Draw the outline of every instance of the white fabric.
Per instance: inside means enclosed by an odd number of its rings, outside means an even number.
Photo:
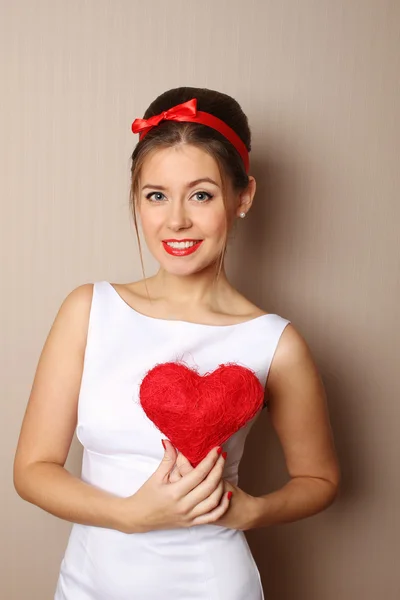
[[[290,321],[275,314],[264,315],[243,323],[225,326],[206,325],[149,317],[131,308],[108,282],[101,281],[94,284],[84,368],[79,398],[77,435],[84,448],[82,468],[82,480],[122,497],[131,496],[153,474],[163,456],[162,435],[142,410],[138,398],[139,384],[146,372],[158,362],[182,360],[190,366],[196,366],[201,374],[216,369],[220,363],[235,362],[253,369],[264,387],[272,359],[283,330]],[[126,534],[110,529],[74,524],[62,563],[54,600],[187,600],[263,600],[263,594],[259,574],[243,532],[212,525],[135,534]],[[247,434],[258,415],[255,419],[230,438],[224,447],[228,454],[224,477],[234,483],[238,482],[238,468]]]

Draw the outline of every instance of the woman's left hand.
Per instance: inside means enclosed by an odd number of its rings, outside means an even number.
[[[246,493],[238,487],[226,480],[222,480],[225,492],[230,491],[233,493],[230,501],[230,505],[224,516],[212,524],[238,530],[247,530],[252,528],[253,519],[255,518],[258,499]],[[170,474],[169,479],[172,483],[180,479],[194,469],[188,459],[183,454],[178,453],[176,464],[173,470]]]

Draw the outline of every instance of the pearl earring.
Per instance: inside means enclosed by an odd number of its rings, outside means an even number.
[[[243,218],[247,215],[246,214],[245,212],[241,212],[239,216],[242,218]]]

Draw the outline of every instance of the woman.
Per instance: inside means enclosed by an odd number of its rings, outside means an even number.
[[[128,284],[111,284],[105,281],[79,286],[66,297],[55,319],[40,358],[20,436],[15,460],[14,479],[19,496],[59,517],[74,523],[59,575],[55,600],[218,600],[262,600],[263,594],[258,571],[242,531],[298,520],[320,512],[333,502],[339,486],[339,470],[327,412],[323,386],[305,340],[288,320],[278,315],[266,313],[239,293],[228,281],[223,262],[228,237],[238,217],[243,218],[251,208],[256,188],[255,178],[249,175],[250,132],[247,119],[237,102],[226,94],[206,89],[182,87],[166,91],[151,104],[143,118],[134,120],[132,131],[141,135],[132,156],[131,203],[137,234],[139,218],[146,243],[160,266],[155,276]],[[221,445],[211,448],[197,465],[171,443],[146,415],[141,402],[141,382],[154,365],[181,361],[201,377],[229,363],[241,365],[256,375],[285,454],[290,480],[281,489],[257,498],[239,489],[237,475],[245,439],[262,407]],[[75,429],[84,449],[81,479],[72,476],[64,467]],[[196,411],[187,397],[187,413],[174,427],[179,431],[186,422],[195,436]],[[176,386],[171,385],[156,397],[161,410]],[[234,410],[227,404],[208,409],[220,412]]]

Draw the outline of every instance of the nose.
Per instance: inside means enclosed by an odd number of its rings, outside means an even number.
[[[169,206],[167,218],[167,225],[170,230],[176,231],[189,228],[192,224],[191,220],[188,214],[187,210],[182,202],[177,201],[176,203],[172,201]]]

